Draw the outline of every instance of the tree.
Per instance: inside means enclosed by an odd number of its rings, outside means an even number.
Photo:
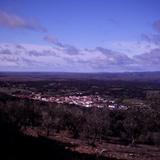
[[[127,136],[131,141],[131,144],[134,145],[137,138],[141,135],[143,129],[143,125],[142,118],[143,120],[141,109],[137,107],[133,108],[131,108],[126,111],[127,112],[126,115],[125,120],[124,118],[123,125],[124,129]]]
[[[108,110],[105,108],[102,109],[98,108],[93,108],[85,115],[86,117],[86,122],[84,131],[86,136],[88,139],[89,141],[91,138],[91,142],[88,143],[92,145],[94,146],[97,139],[101,140],[105,135],[109,129],[110,122],[109,113],[108,115]]]
[[[81,133],[83,128],[82,128],[85,122],[85,118],[83,114],[83,111],[75,106],[74,108],[70,107],[69,109],[64,112],[62,122],[63,120],[63,126],[70,131],[74,138],[78,138],[79,137]]]
[[[43,121],[42,124],[42,128],[44,128],[46,132],[46,134],[47,138],[50,134],[50,132],[53,126],[53,116],[54,116],[52,111],[47,111],[49,112],[43,112],[42,116],[43,118],[42,117]]]
[[[16,126],[19,130],[26,130],[27,127],[34,127],[40,125],[41,121],[41,114],[38,110],[37,111],[35,107],[30,105],[28,106],[26,106],[24,101],[17,101],[19,102],[8,103],[7,106],[6,111],[9,116],[10,119]]]

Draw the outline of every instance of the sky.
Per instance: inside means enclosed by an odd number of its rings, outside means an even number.
[[[160,71],[160,0],[33,0],[0,0],[0,71],[40,71],[63,72],[119,72]]]

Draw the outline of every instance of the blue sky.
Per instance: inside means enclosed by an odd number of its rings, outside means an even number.
[[[2,49],[0,51],[0,59],[2,63],[0,70],[10,70],[10,68],[17,70],[27,70],[72,71],[79,71],[83,72],[83,69],[79,69],[85,64],[88,72],[111,71],[130,71],[159,70],[159,65],[155,63],[155,59],[160,57],[160,52],[159,54],[160,46],[160,0],[33,0],[0,0],[0,45]],[[22,59],[26,58],[25,54],[18,55],[14,53],[17,51],[16,44],[22,45],[24,49],[23,50],[27,56],[30,51],[35,51],[35,58],[37,52],[44,52],[43,56],[47,59],[47,56],[44,51],[45,50],[59,53],[59,59],[57,59],[52,55],[53,62],[56,59],[57,67],[53,66],[51,61],[47,67],[47,60],[46,60],[45,65],[37,65],[38,62],[34,63],[33,59],[27,59],[36,66],[32,68],[23,65]],[[153,57],[153,62],[146,67],[144,64]],[[4,55],[6,49],[12,53],[12,57],[8,53],[9,58]],[[6,59],[10,60],[8,64],[12,64],[16,63],[13,67],[5,65]],[[17,55],[17,62],[15,61],[11,63],[11,59]],[[68,60],[75,60],[70,67],[66,63],[72,63]],[[104,50],[99,50],[100,47],[106,50],[104,54]],[[38,63],[44,64],[43,60]],[[10,47],[5,46],[6,42]],[[125,59],[126,63],[121,63]],[[126,56],[127,58],[122,58],[122,56]],[[99,66],[95,66],[97,62]],[[70,57],[65,56],[70,54]],[[85,57],[86,55],[86,59],[81,59]],[[44,46],[43,50],[41,46]],[[49,60],[52,57],[48,57]],[[77,68],[74,70],[71,68]],[[36,56],[39,58],[44,58]]]

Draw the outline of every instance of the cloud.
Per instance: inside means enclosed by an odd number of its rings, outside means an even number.
[[[14,14],[13,14],[0,10],[0,26],[3,27],[11,29],[22,29],[31,30],[45,32],[47,31],[46,28],[43,27],[39,24],[34,21],[32,21],[26,20],[26,19]]]
[[[0,54],[8,55],[12,54],[9,49],[1,49],[0,52]]]
[[[148,40],[147,38],[149,38],[147,34],[144,34],[148,37],[146,38],[143,34],[141,37],[142,38],[141,41],[119,41],[107,42],[102,46],[105,48],[107,48],[115,52],[119,52],[125,54],[130,57],[134,57],[132,56],[137,55],[144,53],[145,53],[152,50],[153,49],[157,48],[159,45],[154,43],[150,41],[150,39]]]
[[[140,64],[145,65],[150,65],[155,66],[159,65],[160,67],[159,61],[160,63],[160,48],[157,48],[150,51],[151,52],[144,53],[140,55],[138,55],[134,57],[136,61]]]
[[[156,31],[160,33],[160,20],[158,20],[153,23],[153,27]]]
[[[138,70],[139,71],[160,71],[160,48],[156,48],[152,50],[142,54],[134,56],[133,58],[135,62],[134,65],[135,63],[134,69]]]
[[[106,59],[109,60],[110,63],[113,64],[117,64],[115,65],[122,64],[120,65],[124,64],[127,64],[132,63],[131,57],[130,59],[126,54],[125,56],[125,54],[110,50],[105,48],[99,47],[95,48],[105,55]]]
[[[159,45],[160,43],[160,34],[143,34],[142,33],[141,38],[149,43],[154,43],[155,45]]]
[[[64,46],[61,42],[60,43],[58,39],[53,37],[54,36],[47,35],[42,38],[49,43],[53,44],[54,45],[61,46],[59,47],[64,47]]]
[[[148,45],[153,45],[153,44],[158,46],[159,48],[160,42],[160,20],[157,20],[153,22],[152,26],[154,30],[155,31],[157,32],[151,33],[145,33],[141,34],[141,38],[142,40],[147,42],[148,43],[150,44]]]
[[[79,52],[79,50],[75,47],[71,45],[64,44],[58,40],[59,39],[52,37],[54,36],[48,35],[44,36],[43,39],[49,43],[50,43],[55,46],[60,47],[62,48],[60,49],[63,49],[65,53],[72,55],[80,53]]]
[[[156,31],[158,31],[156,33],[144,34],[141,35],[141,38],[146,41],[150,43],[153,43],[157,45],[160,45],[160,20],[158,20],[152,23],[154,24],[152,25],[155,30]]]
[[[156,70],[160,70],[160,64],[159,66],[160,58],[160,47],[138,55],[131,57],[129,57],[125,54],[102,47],[98,47],[94,49],[84,49],[72,48],[72,46],[63,47],[59,46],[54,47],[54,46],[33,45],[31,44],[12,44],[9,43],[5,44],[0,44],[0,69],[7,70],[17,70],[24,71],[26,70],[31,71],[35,70],[36,71],[54,71],[87,72],[108,72],[131,71],[137,71]]]
[[[65,52],[70,55],[75,55],[79,54],[79,49],[78,49],[75,47],[70,45],[66,45],[65,48]]]
[[[0,61],[3,61],[3,69],[6,63],[6,68],[7,68],[12,65],[22,69],[27,68],[31,71],[34,67],[35,70],[40,70],[61,71],[73,71],[90,72],[102,70],[112,70],[112,68],[120,68],[120,66],[124,66],[129,63],[129,58],[126,56],[119,53],[115,53],[106,49],[102,48],[97,48],[90,50],[85,50],[77,49],[76,47],[70,46],[68,45],[63,47],[59,46],[53,47],[47,46],[19,44],[0,44]],[[2,62],[0,65],[2,68]]]

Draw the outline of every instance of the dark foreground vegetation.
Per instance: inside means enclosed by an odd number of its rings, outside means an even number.
[[[90,155],[77,153],[66,149],[67,144],[46,138],[67,131],[72,138],[77,139],[81,139],[91,146],[95,148],[97,143],[108,142],[126,145],[132,145],[136,146],[138,144],[160,145],[160,110],[151,109],[145,110],[137,108],[125,110],[110,110],[106,108],[87,108],[76,106],[71,106],[34,101],[26,99],[20,99],[3,94],[0,95],[0,131],[1,129],[0,141],[2,150],[6,157],[5,159],[29,159],[33,158],[38,159],[83,159],[96,159],[98,155]],[[28,128],[33,129],[36,133],[36,137],[24,135]],[[98,159],[103,159],[100,154]],[[152,157],[152,159],[156,159],[156,157]]]
[[[66,145],[68,145],[57,141],[49,139],[46,137],[41,136],[37,137],[24,135],[22,131],[22,128],[37,126],[41,127],[40,126],[41,118],[42,118],[38,110],[37,111],[29,105],[26,105],[27,101],[22,101],[18,103],[19,100],[8,96],[3,95],[3,98],[1,99],[0,118],[0,140],[1,154],[1,158],[5,159],[6,160],[21,160],[21,159],[25,160],[32,159],[47,160],[51,159],[62,160],[78,160],[82,159],[87,160],[92,160],[97,159],[96,155],[81,154],[77,152],[73,152],[66,149]],[[105,159],[106,158],[100,156],[97,158],[101,159]],[[31,108],[28,109],[27,107],[31,107]],[[1,107],[6,107],[4,108]]]
[[[96,140],[102,141],[100,140],[108,139],[108,137],[119,137],[119,139],[125,143],[129,143],[133,144],[137,142],[138,143],[154,144],[159,145],[160,143],[160,111],[159,107],[154,104],[149,108],[132,107],[126,110],[118,110],[120,109],[111,110],[107,108],[95,108],[97,107],[90,108],[86,108],[78,106],[65,104],[60,104],[43,102],[25,99],[21,99],[13,97],[3,94],[1,94],[2,98],[0,98],[0,108],[2,117],[8,116],[5,118],[14,125],[17,129],[21,131],[26,130],[28,127],[37,128],[46,132],[46,136],[55,133],[62,131],[69,131],[74,138],[80,138],[78,137],[86,138],[91,145],[95,145]]]
[[[35,137],[22,135],[22,133],[17,132],[13,126],[13,129],[11,125],[6,125],[6,123],[1,121],[0,123],[1,135],[0,133],[1,139],[1,157],[5,160],[22,160],[20,159],[26,160],[31,159],[48,160],[52,159],[61,160],[78,160],[82,159],[87,160],[93,160],[97,158],[97,156],[95,155],[82,154],[75,152],[70,151],[65,149],[66,144],[61,143],[44,137]],[[99,159],[106,159],[103,157],[99,157]],[[4,128],[3,124],[4,125],[6,126]]]

